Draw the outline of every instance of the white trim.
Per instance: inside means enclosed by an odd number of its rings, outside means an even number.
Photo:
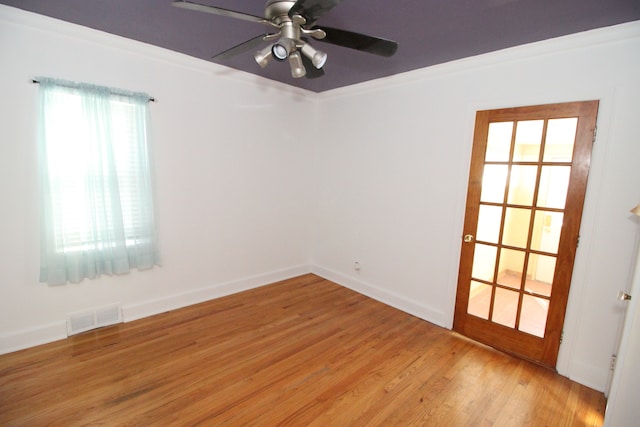
[[[590,365],[586,364],[579,360],[573,360],[570,375],[558,371],[559,374],[567,377],[573,381],[586,386],[600,392],[604,392],[604,386],[607,382],[608,370],[598,366]]]
[[[572,34],[451,61],[318,93],[262,77],[262,76],[234,69],[170,50],[53,18],[22,10],[10,6],[0,5],[0,21],[5,25],[21,25],[85,41],[140,55],[151,59],[186,67],[194,71],[211,74],[248,84],[271,88],[283,93],[287,92],[313,100],[331,99],[385,89],[462,72],[467,72],[497,65],[551,55],[576,50],[591,48],[595,45],[617,43],[640,37],[640,20]]]
[[[445,312],[434,308],[425,304],[418,303],[405,297],[360,280],[321,266],[312,265],[311,272],[326,279],[381,302],[392,307],[442,327],[448,328],[449,319]]]
[[[126,305],[122,306],[122,315],[124,322],[129,322],[146,317],[214,299],[277,282],[283,280],[309,273],[312,269],[307,264],[292,267],[234,280],[200,288],[192,291],[143,302],[138,304]],[[67,338],[66,319],[53,323],[35,327],[0,336],[0,354],[4,354],[48,343]]]
[[[57,322],[18,331],[8,334],[0,336],[0,354],[4,354],[13,352],[44,344],[67,338],[66,320],[62,320]]]
[[[42,15],[5,5],[0,5],[0,26],[9,25],[25,26],[45,33],[49,33],[97,45],[101,48],[109,48],[141,56],[148,59],[186,68],[191,71],[198,72],[233,80],[240,83],[254,86],[258,86],[262,89],[269,88],[283,94],[288,93],[299,96],[312,97],[316,94],[311,91],[293,86],[250,73],[238,70],[164,48],[134,40]]]
[[[283,280],[309,273],[311,270],[307,264],[234,280],[204,287],[187,292],[147,301],[141,303],[123,306],[123,317],[125,322],[128,322],[172,310],[181,308],[266,285]]]
[[[607,44],[614,44],[640,38],[640,20],[627,23],[582,32],[508,48],[438,64],[382,78],[322,92],[316,95],[321,99],[335,99],[347,96],[351,96],[408,85],[418,82],[432,80],[445,76],[449,76],[459,73],[469,73],[496,66],[503,66],[510,63],[535,60],[537,58],[560,54],[576,50],[591,49],[596,45]]]

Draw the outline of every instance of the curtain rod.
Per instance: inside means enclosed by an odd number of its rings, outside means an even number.
[[[33,79],[30,81],[34,84],[39,84],[40,82],[39,80]],[[149,97],[149,102],[156,102],[156,98],[152,97]]]

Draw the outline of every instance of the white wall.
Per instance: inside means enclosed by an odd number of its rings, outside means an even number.
[[[622,337],[609,397],[607,404],[604,427],[631,427],[637,425],[640,418],[640,406],[636,403],[640,392],[640,373],[637,368],[640,357],[640,313],[638,301],[640,294],[640,251],[636,260],[635,271],[631,282],[628,291],[633,298],[629,301],[620,302],[619,304],[627,306]],[[640,218],[635,218],[636,222],[640,224]]]
[[[610,359],[615,350],[621,312],[615,298],[617,290],[626,288],[631,269],[635,230],[627,211],[640,200],[640,172],[637,167],[640,151],[637,128],[640,115],[640,23],[635,23],[516,48],[425,69],[381,81],[326,93],[322,97],[322,123],[331,123],[316,146],[315,211],[312,261],[315,271],[338,282],[447,328],[452,326],[468,171],[476,110],[582,100],[599,99],[598,137],[593,153],[585,211],[558,368],[561,373],[599,390],[605,390]],[[354,261],[360,262],[360,272],[353,270]]]
[[[0,94],[0,312],[0,353],[64,336],[65,314],[113,302],[123,303],[127,320],[306,272],[311,268],[317,273],[447,328],[452,324],[466,186],[475,110],[590,99],[600,99],[599,130],[593,156],[581,237],[558,367],[562,374],[603,391],[622,313],[614,295],[630,280],[635,229],[626,212],[640,200],[639,179],[634,163],[640,156],[636,125],[640,112],[640,23],[630,24],[485,55],[317,95],[154,48],[5,7],[0,7]],[[155,175],[163,267],[152,270],[57,287],[38,283],[38,225],[35,138],[36,86],[27,82],[37,74],[149,92],[160,101],[152,105]],[[274,135],[264,131],[281,111],[287,111],[294,122],[316,123],[318,139],[304,141],[292,131]],[[361,271],[353,270],[353,261],[361,262]]]
[[[299,274],[309,271],[308,207],[309,200],[306,164],[311,148],[292,132],[269,133],[272,118],[283,108],[295,123],[305,117],[305,111],[315,112],[315,102],[306,99],[306,93],[160,49],[2,6],[0,10],[0,94],[0,268],[0,353],[66,336],[65,314],[114,303],[122,303],[125,321]],[[159,100],[151,106],[157,213],[163,266],[152,270],[53,287],[38,283],[39,255],[36,143],[35,138],[37,87],[29,79],[40,75],[148,92]]]

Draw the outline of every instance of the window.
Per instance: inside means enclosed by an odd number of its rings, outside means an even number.
[[[40,119],[39,140],[41,183],[41,258],[40,281],[55,284],[75,282],[105,274],[119,274],[129,272],[131,268],[149,268],[158,263],[153,210],[152,190],[148,151],[148,134],[147,125],[149,96],[141,93],[133,93],[90,85],[40,78]]]

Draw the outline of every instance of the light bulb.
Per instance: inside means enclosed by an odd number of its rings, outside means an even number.
[[[273,56],[276,60],[283,61],[289,56],[291,52],[295,51],[296,47],[294,40],[287,38],[282,38],[272,45],[271,50]]]

